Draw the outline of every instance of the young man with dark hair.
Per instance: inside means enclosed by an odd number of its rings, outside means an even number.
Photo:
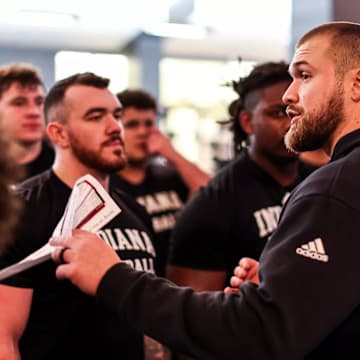
[[[54,157],[54,150],[44,138],[45,123],[44,118],[43,108],[45,93],[44,85],[38,70],[31,65],[18,63],[7,65],[0,67],[0,113],[2,117],[3,125],[3,129],[19,147],[21,152],[19,156],[18,163],[25,167],[24,176],[30,177],[50,168],[53,163]]]
[[[359,266],[359,236],[358,223],[360,209],[360,24],[344,22],[333,22],[316,27],[299,40],[290,68],[292,81],[283,97],[291,123],[285,137],[286,146],[293,151],[309,151],[321,148],[331,157],[330,163],[317,169],[293,191],[285,205],[277,228],[262,252],[259,265],[260,285],[245,281],[238,294],[225,295],[221,292],[196,292],[191,289],[177,287],[167,281],[134,270],[119,261],[112,251],[95,235],[85,232],[74,232],[73,237],[54,239],[51,244],[67,248],[65,262],[57,268],[57,277],[69,279],[87,293],[95,295],[98,302],[115,311],[125,311],[129,319],[135,327],[177,349],[203,359],[354,359],[360,357],[359,339],[360,311],[360,286],[356,278]],[[58,249],[53,258],[58,261]]]
[[[122,121],[125,131],[124,144],[127,157],[127,165],[111,177],[111,186],[121,189],[135,198],[138,202],[144,206],[151,217],[154,230],[156,234],[155,245],[157,256],[155,266],[157,275],[164,276],[171,232],[176,222],[176,215],[188,198],[188,196],[209,180],[209,175],[204,172],[177,152],[171,144],[170,140],[159,131],[157,124],[158,107],[155,99],[147,92],[139,89],[135,90],[127,90],[116,94],[123,108]],[[161,156],[167,163],[159,163],[153,156]]]
[[[122,108],[118,100],[107,88],[109,80],[90,73],[85,73],[72,76],[56,83],[46,96],[45,111],[48,123],[47,133],[55,148],[56,156],[53,168],[30,179],[16,187],[18,194],[24,199],[25,207],[15,239],[0,259],[0,266],[5,267],[22,259],[47,243],[64,211],[73,186],[77,179],[86,174],[94,176],[105,189],[109,188],[109,174],[122,168],[126,161],[123,146],[123,132],[121,121]],[[67,281],[58,281],[55,276],[55,266],[51,260],[3,281],[0,287],[0,358],[9,360],[16,359],[92,359],[96,358],[140,360],[144,358],[143,335],[128,322],[125,314],[116,314],[96,304],[91,297],[86,296]],[[151,225],[146,213],[132,198],[119,190],[114,190],[110,193],[122,211],[97,233],[108,246],[112,247],[117,254],[135,268],[153,273],[155,253],[151,240],[152,236]],[[118,320],[123,324],[121,330],[116,328]]]

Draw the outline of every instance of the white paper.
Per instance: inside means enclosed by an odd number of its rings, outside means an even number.
[[[52,236],[65,235],[63,236],[71,235],[72,230],[76,228],[80,228],[88,231],[95,232],[99,230],[122,211],[119,207],[96,179],[88,174],[78,179],[73,188],[64,213],[61,219],[54,230]],[[30,268],[51,258],[51,254],[53,250],[52,246],[47,243],[45,245],[19,262],[1,270],[0,271],[0,281],[8,277]]]

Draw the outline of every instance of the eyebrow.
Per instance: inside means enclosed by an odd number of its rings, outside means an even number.
[[[313,67],[308,61],[304,60],[301,60],[294,62],[290,65],[289,70],[290,72],[292,68],[295,68],[296,69],[304,65],[309,66],[307,67],[313,68]]]
[[[103,107],[94,107],[96,108],[91,108],[86,111],[84,115],[84,117],[86,117],[94,113],[98,112],[102,113],[106,113],[107,111],[107,109]],[[118,107],[112,112],[115,113],[120,112],[124,109],[122,107]]]
[[[309,63],[305,60],[300,60],[295,62],[291,65],[294,66],[309,65]]]

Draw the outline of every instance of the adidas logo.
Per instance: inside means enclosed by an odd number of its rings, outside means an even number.
[[[315,260],[324,262],[328,262],[329,258],[328,255],[326,255],[321,238],[316,238],[316,239],[307,243],[296,249],[296,253],[302,256],[310,258]]]

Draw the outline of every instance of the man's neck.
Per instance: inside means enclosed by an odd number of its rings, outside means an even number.
[[[249,154],[252,160],[273,178],[276,182],[285,187],[293,185],[298,180],[299,174],[299,170],[298,166],[300,161],[296,157],[287,159],[273,159],[267,158],[263,156],[257,156],[249,152]]]
[[[64,159],[62,159],[60,155],[56,154],[55,163],[54,161],[53,169],[54,173],[67,185],[72,188],[77,180],[84,175],[89,174],[93,176],[105,189],[107,192],[109,189],[109,175],[95,170],[91,169],[79,162],[73,161],[67,161]]]
[[[146,163],[142,163],[144,164],[137,164],[135,165],[131,164],[127,164],[124,169],[120,170],[117,175],[119,175],[127,181],[132,184],[141,184],[144,180],[146,176],[146,167],[147,167]]]
[[[31,162],[37,158],[40,154],[42,149],[42,143],[40,140],[39,142],[31,143],[21,143],[17,142],[17,144],[20,148],[18,161],[20,165],[25,165]]]

